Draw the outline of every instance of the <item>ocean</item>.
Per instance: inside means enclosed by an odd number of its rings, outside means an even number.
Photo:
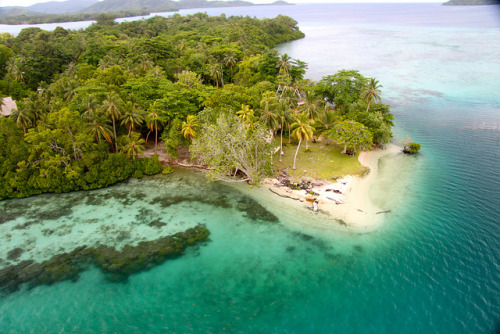
[[[149,219],[163,219],[165,231],[176,231],[203,223],[211,230],[210,241],[185,250],[185,254],[119,283],[109,282],[100,270],[92,268],[82,273],[78,280],[24,289],[0,297],[0,333],[459,333],[500,333],[500,97],[500,6],[448,7],[437,4],[311,4],[290,6],[266,6],[201,10],[213,15],[247,15],[266,18],[282,14],[294,17],[307,38],[280,45],[277,49],[310,64],[306,77],[316,80],[342,69],[356,69],[368,77],[376,77],[383,86],[382,96],[396,117],[393,142],[397,144],[408,134],[423,146],[419,156],[390,155],[379,162],[380,177],[370,194],[376,204],[392,210],[380,228],[369,233],[355,233],[343,227],[321,232],[306,226],[311,213],[304,214],[269,201],[261,201],[231,186],[207,183],[200,172],[177,171],[170,175],[133,180],[105,189],[0,202],[0,209],[10,214],[11,220],[0,225],[0,257],[6,262],[7,254],[16,244],[25,249],[21,257],[37,251],[38,257],[79,237],[88,245],[135,243],[162,233],[157,227],[145,226]],[[139,225],[140,234],[132,232]]]

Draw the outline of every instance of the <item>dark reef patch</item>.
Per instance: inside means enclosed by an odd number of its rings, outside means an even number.
[[[52,203],[47,207],[49,208],[44,207],[40,207],[39,208],[37,204],[38,210],[33,210],[26,212],[25,216],[27,220],[31,220],[35,221],[40,220],[56,220],[66,216],[69,216],[73,214],[73,209],[74,203],[66,203],[63,205],[55,205]]]
[[[364,250],[362,246],[358,245],[354,245],[353,248],[355,251],[359,252],[363,252]]]
[[[135,220],[134,224],[149,224],[149,223],[153,217],[157,216],[153,210],[149,209],[146,207],[141,207],[138,211],[140,212],[135,216]]]
[[[301,239],[305,241],[309,241],[313,239],[313,237],[309,235],[298,232],[297,233],[297,234]]]
[[[41,221],[28,221],[23,224],[19,224],[14,227],[13,228],[13,229],[18,230],[22,230],[27,228],[34,224],[41,223]]]
[[[154,227],[159,228],[163,227],[167,225],[167,223],[163,222],[160,218],[156,219],[152,221],[147,225],[150,227]]]
[[[113,247],[101,245],[95,248],[79,247],[68,253],[58,254],[48,260],[41,263],[37,263],[31,260],[21,262],[15,265],[10,265],[0,270],[0,292],[5,293],[14,292],[23,284],[27,283],[30,288],[44,284],[51,284],[66,280],[77,280],[80,273],[90,265],[94,265],[102,270],[105,274],[107,279],[113,281],[125,281],[132,274],[152,268],[168,259],[181,255],[185,248],[207,240],[210,233],[206,227],[200,225],[188,230],[154,240],[141,242],[136,246],[125,246],[122,250],[118,250]]]
[[[85,205],[96,206],[102,206],[107,201],[113,199],[117,200],[121,204],[125,206],[129,205],[133,203],[135,199],[144,197],[147,195],[136,193],[130,194],[129,192],[121,190],[120,188],[108,188],[104,191],[97,190],[87,192],[84,198],[85,200]]]
[[[158,205],[165,208],[178,204],[185,202],[191,203],[193,202],[197,202],[221,208],[230,208],[232,207],[230,199],[226,195],[208,196],[210,195],[201,196],[198,194],[194,194],[190,195],[186,194],[187,195],[171,196],[160,196],[156,197],[149,202],[149,204],[154,205]]]
[[[255,200],[250,197],[246,196],[241,196],[237,201],[236,208],[240,211],[245,213],[245,216],[252,220],[260,220],[275,223],[279,223],[279,218],[269,211]]]
[[[21,215],[26,208],[25,205],[20,204],[20,202],[15,200],[5,200],[2,204],[3,208],[0,208],[0,224],[3,224],[10,221],[14,220],[20,215]]]
[[[13,249],[8,252],[7,257],[8,260],[17,260],[24,252],[24,250],[18,247]]]

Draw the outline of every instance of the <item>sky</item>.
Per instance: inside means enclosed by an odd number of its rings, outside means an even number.
[[[314,0],[310,1],[304,0],[287,0],[287,2],[294,3],[319,3],[354,2],[374,3],[379,2],[395,2],[404,3],[427,2],[444,2],[445,0],[439,1],[441,0],[357,0],[353,1],[345,0]],[[0,0],[0,7],[7,6],[29,6],[38,3],[46,2],[55,0]],[[246,0],[258,4],[275,2],[273,0]]]

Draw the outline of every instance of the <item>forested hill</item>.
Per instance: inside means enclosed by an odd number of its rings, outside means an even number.
[[[105,0],[101,1],[89,0],[67,0],[69,1],[43,3],[34,5],[27,7],[0,7],[0,23],[7,24],[28,24],[92,20],[96,20],[97,14],[104,13],[117,17],[127,17],[143,15],[147,15],[153,12],[178,11],[182,9],[224,7],[247,6],[254,6],[252,2],[236,0],[226,1],[190,0],[181,0],[177,1],[167,0]],[[271,4],[280,5],[287,5],[289,4],[281,0]]]
[[[442,5],[447,5],[454,6],[452,5],[459,6],[464,6],[471,5],[469,6],[482,5],[500,5],[500,0],[450,0],[446,2]]]
[[[254,4],[246,1],[218,1],[196,0],[182,0],[178,1],[166,0],[103,0],[81,11],[87,13],[93,13],[112,12],[123,11],[140,10],[159,11],[167,9],[173,10],[195,8],[227,7],[232,6],[249,6]]]

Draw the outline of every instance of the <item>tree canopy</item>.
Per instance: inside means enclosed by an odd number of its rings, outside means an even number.
[[[105,17],[84,30],[73,31],[60,28],[50,32],[32,27],[23,29],[18,36],[0,35],[0,64],[6,64],[0,79],[0,96],[10,96],[18,101],[18,110],[9,118],[0,117],[0,198],[19,197],[46,192],[59,192],[100,187],[134,176],[138,177],[158,172],[162,168],[157,158],[139,159],[153,133],[156,151],[159,137],[170,156],[175,157],[180,147],[190,147],[191,153],[211,168],[209,175],[214,179],[240,176],[253,183],[272,172],[272,154],[281,149],[271,146],[279,131],[281,148],[284,132],[288,132],[288,140],[298,142],[297,155],[302,141],[323,136],[357,150],[388,142],[391,136],[392,118],[388,105],[382,103],[380,85],[376,79],[366,78],[357,71],[343,70],[325,77],[317,83],[304,79],[306,63],[272,49],[276,44],[304,37],[294,20],[285,16],[260,20],[248,17],[209,16],[203,13],[184,16],[154,17],[147,20],[117,23]]]

